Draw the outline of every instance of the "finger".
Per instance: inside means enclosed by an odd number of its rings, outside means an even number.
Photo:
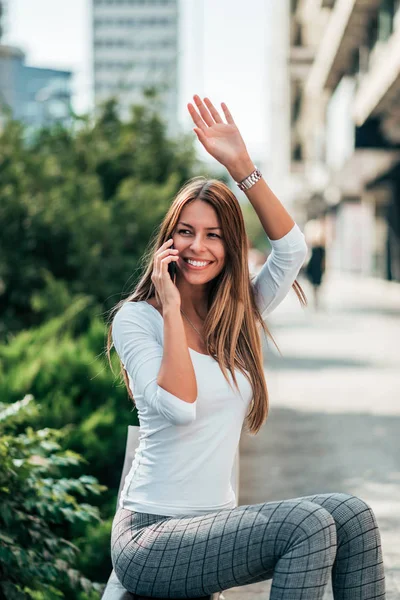
[[[166,257],[161,260],[161,270],[164,275],[167,271],[168,265],[170,262],[179,260],[179,258],[180,257],[171,255]]]
[[[171,261],[172,260],[179,260],[180,257],[172,255],[168,255],[170,256],[167,256],[162,259],[161,258],[161,263],[167,263]]]
[[[210,112],[213,117],[215,122],[219,123],[223,123],[223,121],[221,117],[216,109],[210,100],[207,97],[203,99],[208,108]]]
[[[176,255],[176,253],[175,249],[169,248],[165,249],[167,250],[162,250],[163,246],[155,253],[154,258],[154,265],[157,269],[158,268],[161,258],[167,255]]]
[[[159,255],[158,259],[155,264],[154,273],[158,275],[158,276],[163,275],[161,274],[166,271],[163,266],[164,261],[167,265],[172,260],[179,260],[180,257],[171,254],[163,258],[162,259]]]
[[[170,248],[158,254],[158,258],[159,257],[167,256],[171,254],[172,255],[171,253],[175,254],[179,252],[179,250],[174,248]]]
[[[169,248],[169,249],[162,251],[163,252],[159,251],[155,257],[159,260],[164,257],[170,255],[176,255],[179,251],[176,249]]]
[[[205,124],[203,120],[197,112],[194,107],[191,103],[188,103],[187,106],[193,120],[196,126],[203,130],[207,128],[206,122]]]
[[[213,126],[214,122],[209,112],[199,96],[198,95],[194,95],[193,97],[197,106],[198,109],[203,119],[208,126]]]
[[[224,112],[226,119],[229,124],[235,124],[235,123],[231,114],[228,108],[225,103],[221,103],[222,108]]]
[[[207,140],[207,138],[205,132],[203,132],[203,130],[196,128],[193,129],[193,130],[196,134],[200,142],[204,145],[206,144]]]

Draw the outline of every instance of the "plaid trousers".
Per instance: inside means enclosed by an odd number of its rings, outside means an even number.
[[[140,595],[163,598],[185,598],[205,596],[234,587],[272,579],[270,600],[322,600],[330,576],[335,600],[385,600],[385,580],[380,535],[375,516],[369,505],[356,496],[343,493],[330,493],[236,507],[198,516],[183,515],[176,517],[139,513],[119,508],[114,516],[111,539],[111,557],[115,572],[122,585],[130,592]]]

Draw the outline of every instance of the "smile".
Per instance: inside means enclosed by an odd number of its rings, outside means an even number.
[[[196,270],[202,270],[208,267],[214,261],[190,261],[189,263],[189,259],[183,259],[188,268]]]

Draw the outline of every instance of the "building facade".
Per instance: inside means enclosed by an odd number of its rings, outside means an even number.
[[[400,281],[400,0],[293,0],[291,6],[291,73],[292,175],[297,181],[297,202],[307,219],[324,216],[328,234],[328,264],[336,269]]]
[[[67,125],[70,119],[71,93],[71,79],[72,73],[68,71],[27,66],[25,62],[25,54],[17,48],[5,45],[0,45],[0,105],[11,110],[13,118],[17,119],[34,128],[55,123],[59,123]]]
[[[290,82],[288,70],[290,21],[289,16],[290,0],[281,0],[277,2],[273,1],[268,4],[268,17],[270,24],[268,35],[267,57],[268,63],[268,89],[269,137],[271,143],[266,170],[270,186],[284,204],[292,213],[295,220],[301,223],[301,219],[291,201],[290,155],[290,124],[287,118],[290,107]]]
[[[143,89],[158,87],[161,113],[167,123],[169,132],[173,133],[177,131],[178,91],[178,0],[92,0],[93,52],[93,74],[95,103],[99,104],[111,97],[116,97],[120,105],[122,118],[129,118],[131,105],[143,101]]]

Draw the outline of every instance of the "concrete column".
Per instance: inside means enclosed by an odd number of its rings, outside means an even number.
[[[271,188],[290,211],[289,179],[290,175],[290,78],[288,65],[290,44],[290,0],[270,0],[267,13],[269,21],[267,50],[268,67],[267,88],[269,121],[269,134],[268,178]]]

